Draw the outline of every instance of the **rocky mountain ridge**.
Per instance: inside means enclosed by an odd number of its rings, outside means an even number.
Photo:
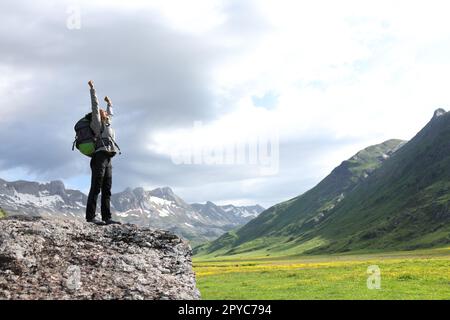
[[[142,226],[150,226],[172,231],[181,236],[196,243],[213,239],[228,231],[245,224],[265,209],[259,206],[240,207],[231,205],[223,206],[217,206],[209,202],[205,205],[199,204],[190,205],[174,193],[171,188],[166,187],[147,191],[143,188],[128,188],[121,192],[111,195],[111,208],[116,218],[125,223],[132,223]],[[62,181],[53,181],[49,183],[42,183],[26,181],[20,181],[10,182],[0,179],[0,208],[11,214],[50,217],[60,217],[84,219],[87,200],[87,196],[81,191],[66,189]],[[217,207],[220,212],[212,215],[211,207]]]

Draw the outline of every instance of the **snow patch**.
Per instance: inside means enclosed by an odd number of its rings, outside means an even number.
[[[159,214],[160,217],[166,217],[170,215],[170,214],[167,210],[163,208],[164,209],[160,209]]]
[[[61,197],[60,195],[56,195],[42,196],[39,197],[31,194],[18,193],[15,189],[14,192],[13,199],[16,204],[26,205],[49,206],[54,205],[58,203],[64,203],[64,201]]]
[[[172,201],[166,200],[158,197],[152,196],[150,196],[150,202],[154,203],[161,206],[167,205],[168,206],[172,205],[173,203]]]

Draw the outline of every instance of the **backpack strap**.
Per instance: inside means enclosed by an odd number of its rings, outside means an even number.
[[[99,137],[102,143],[106,150],[106,147],[103,140],[102,133],[104,132],[104,128],[105,124],[102,122],[101,130],[100,135]],[[121,152],[121,151],[120,147],[118,145],[112,137],[109,137],[109,138],[114,144],[117,148],[119,152],[119,155],[123,154]]]
[[[121,152],[121,151],[120,147],[118,145],[115,141],[115,140],[111,138],[112,141],[117,148],[119,152],[119,155],[123,154]]]
[[[100,134],[98,138],[100,139],[102,143],[104,148],[107,149],[104,143],[102,135],[104,131],[104,124],[105,123],[101,122],[101,127]]]
[[[72,146],[72,151],[74,151],[75,146],[77,139],[77,138],[76,136]]]

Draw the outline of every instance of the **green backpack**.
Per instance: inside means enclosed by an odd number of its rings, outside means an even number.
[[[96,149],[95,146],[96,142],[96,138],[94,133],[90,126],[90,124],[92,117],[92,113],[90,113],[78,121],[75,125],[74,129],[76,134],[75,139],[72,146],[72,152],[75,147],[83,154],[89,157],[92,157]]]

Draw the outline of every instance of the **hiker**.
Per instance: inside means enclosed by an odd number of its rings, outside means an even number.
[[[94,133],[96,138],[95,143],[95,151],[92,156],[90,163],[92,173],[90,190],[87,203],[86,212],[86,218],[87,222],[94,223],[99,225],[120,224],[112,219],[110,204],[112,181],[112,169],[111,160],[117,152],[115,140],[115,133],[111,126],[111,120],[113,113],[112,102],[108,97],[104,97],[107,104],[106,112],[104,109],[100,109],[93,82],[91,79],[89,82],[92,110],[90,126]],[[101,213],[102,221],[96,220],[95,214],[98,196],[101,191]]]

